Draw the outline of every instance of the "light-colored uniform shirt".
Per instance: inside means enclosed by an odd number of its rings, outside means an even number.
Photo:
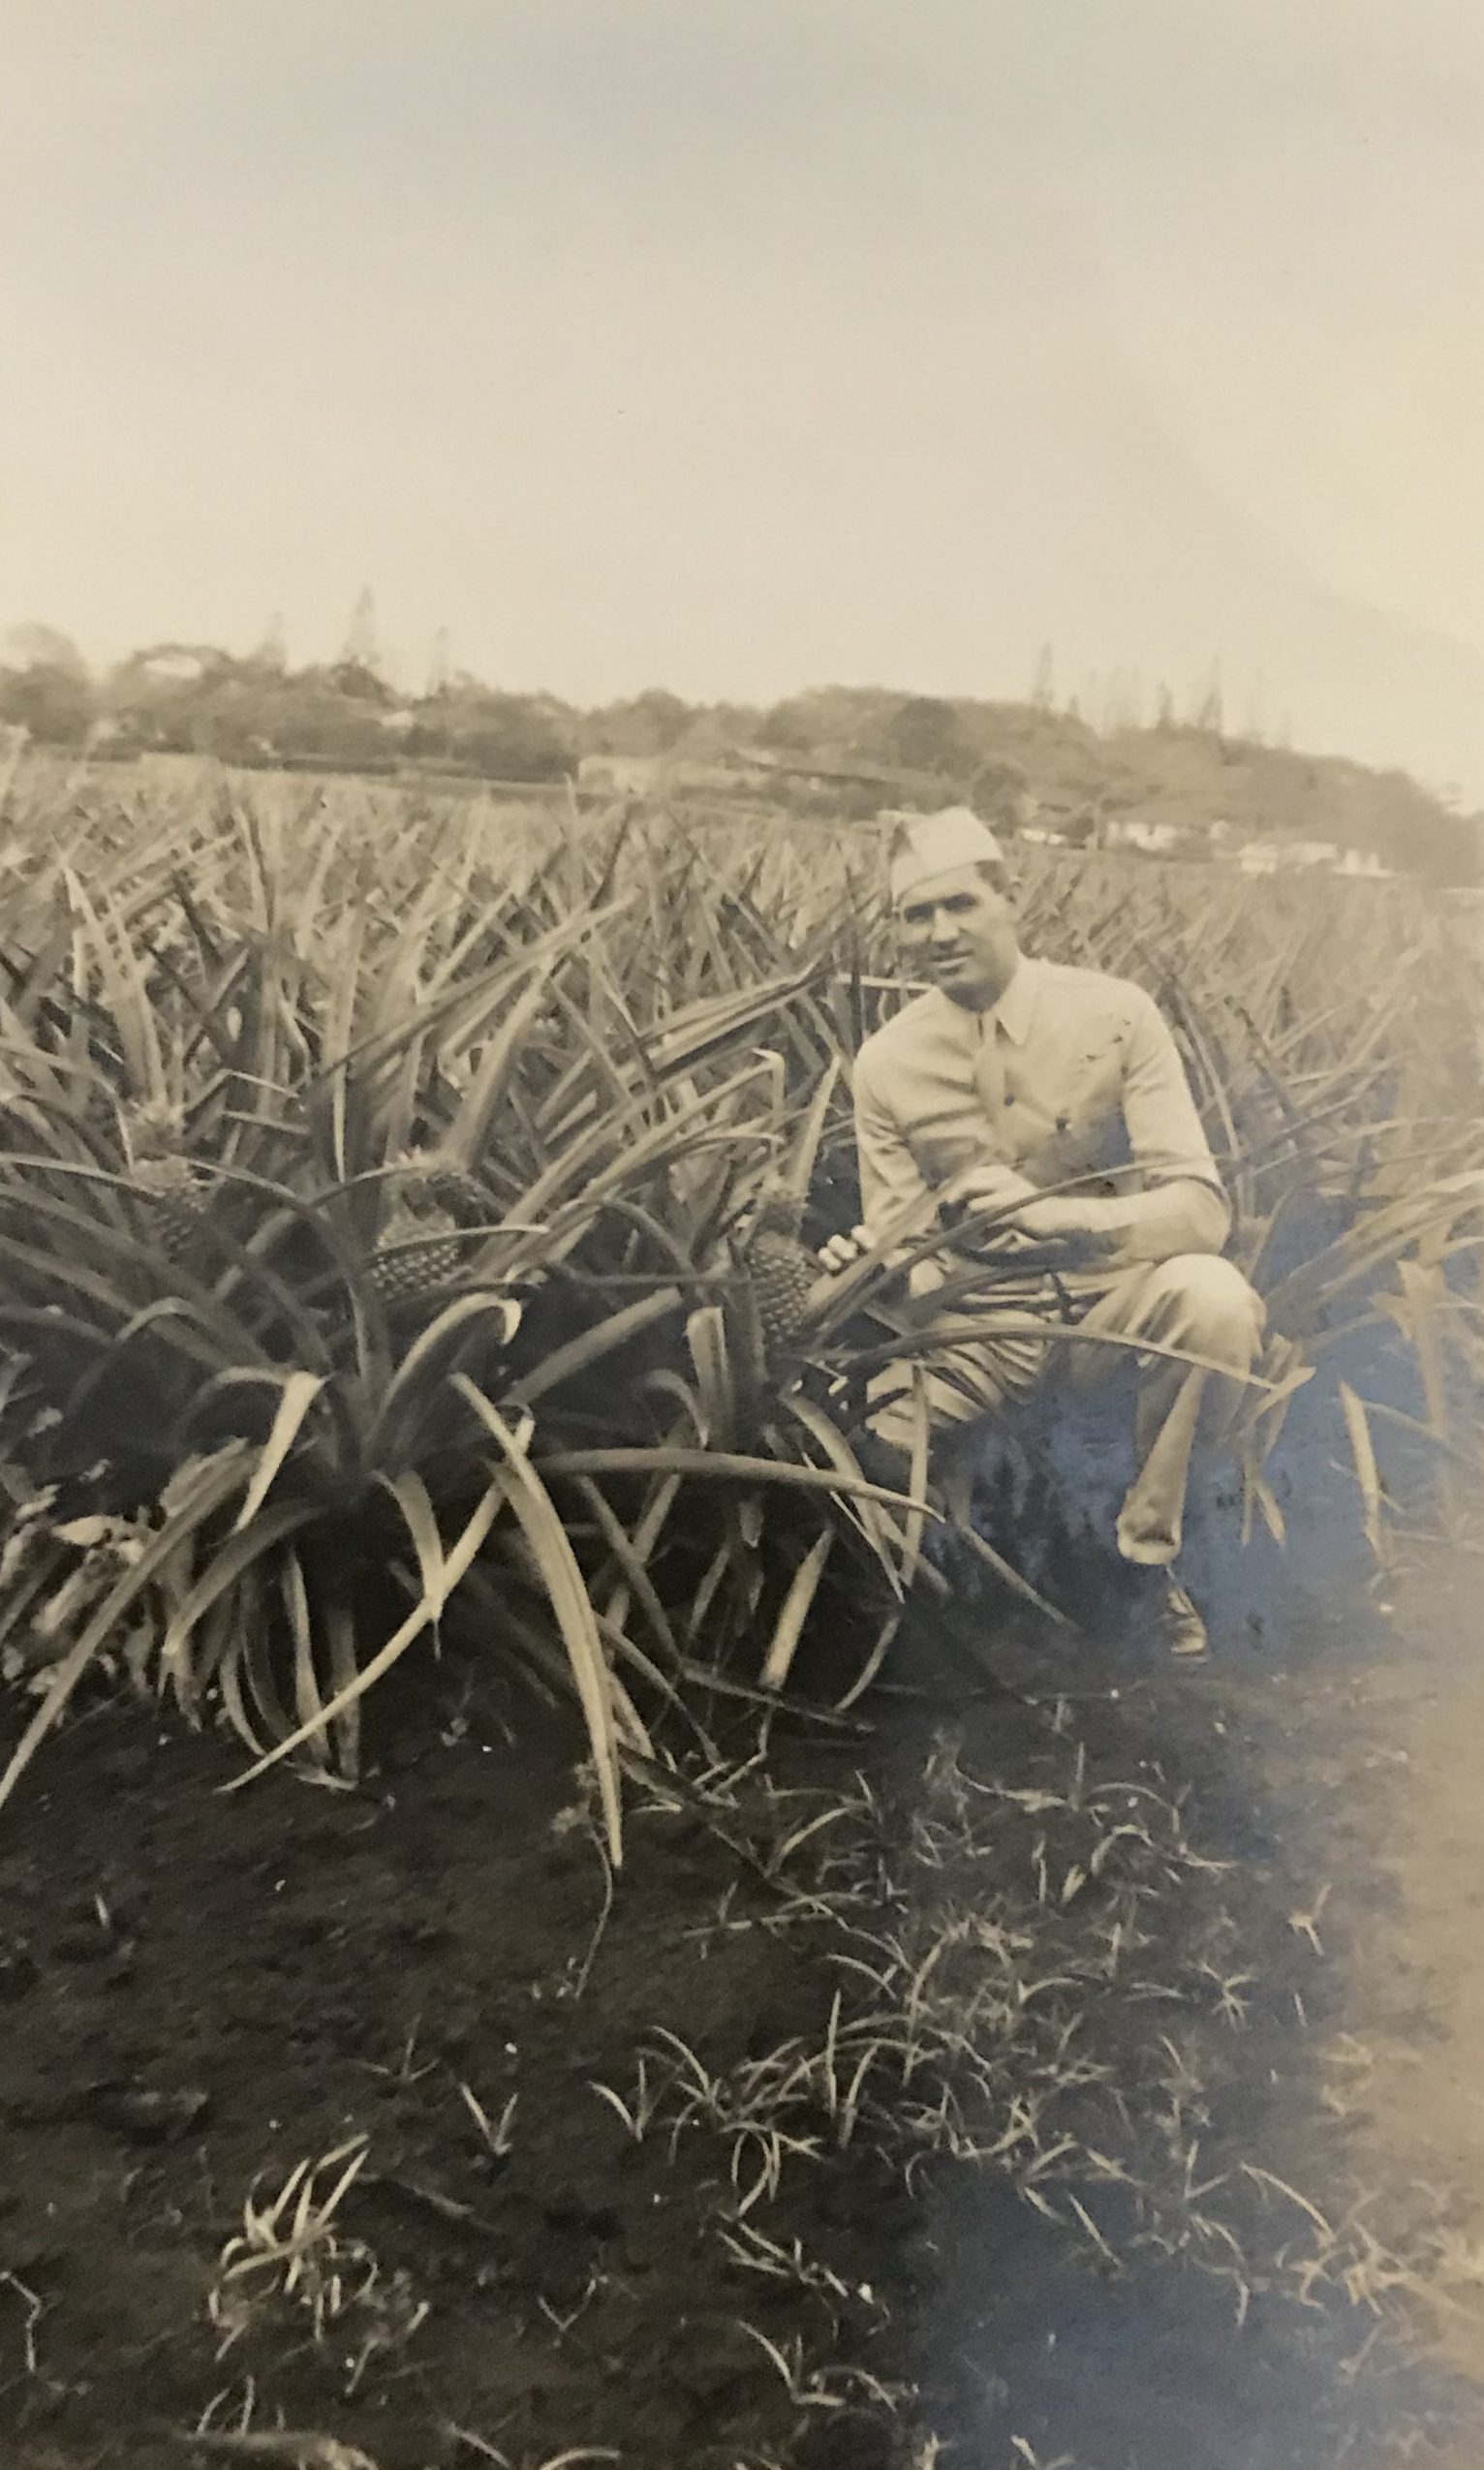
[[[929,1195],[971,1167],[997,1164],[1015,1169],[1040,1190],[1087,1175],[1113,1266],[1221,1250],[1229,1228],[1229,1211],[1175,1042],[1153,999],[1134,983],[1102,973],[1023,956],[1000,1002],[984,1013],[968,1011],[936,988],[912,1000],[864,1043],[854,1063],[853,1092],[864,1224],[878,1241],[911,1216],[915,1230],[931,1226]]]

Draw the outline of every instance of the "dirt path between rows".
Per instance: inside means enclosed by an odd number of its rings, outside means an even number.
[[[1140,2288],[1135,2297],[1063,2277],[1023,2249],[1020,2305],[998,2303],[997,2330],[1018,2361],[1022,2459],[1063,2456],[1079,2470],[1332,2470],[1333,2465],[1425,2463],[1437,2470],[1476,2470],[1484,2455],[1484,1668],[1480,1560],[1461,1546],[1428,1545],[1369,1590],[1361,1560],[1337,1560],[1330,1520],[1316,1521],[1315,1549],[1233,1561],[1228,1534],[1215,1580],[1225,1600],[1210,1666],[1183,1673],[1060,1649],[1003,1656],[1005,1669],[1045,1711],[1065,1685],[1067,1722],[1091,1741],[1110,1725],[1170,1775],[1190,1779],[1202,1840],[1241,1872],[1232,1902],[1245,1937],[1229,1961],[1249,1971],[1259,2014],[1245,2066],[1253,2127],[1251,2160],[1269,2176],[1275,2251],[1309,2307],[1345,2298],[1312,2346],[1217,2334],[1189,2290]],[[957,2252],[961,2271],[975,2248],[972,2227]]]
[[[1327,1665],[1291,1733],[1294,1743],[1331,1729],[1333,1766],[1320,1780],[1331,1866],[1343,1898],[1345,1872],[1376,1871],[1372,1895],[1356,1893],[1344,1969],[1343,2006],[1349,2042],[1337,2047],[1329,2092],[1337,2107],[1354,2109],[1360,2162],[1381,2184],[1438,2206],[1450,2235],[1448,2287],[1433,2328],[1438,2351],[1464,2371],[1484,2375],[1484,1652],[1479,1598],[1484,1563],[1456,1548],[1391,1581],[1390,1642],[1349,1672]]]
[[[390,1711],[364,1789],[332,1795],[282,1776],[224,1799],[233,1753],[101,1705],[47,1751],[0,1839],[0,2451],[7,2470],[197,2470],[183,2430],[290,2422],[357,2444],[380,2470],[533,2470],[584,2444],[634,2470],[1475,2470],[1484,2454],[1484,1973],[1476,1940],[1484,1869],[1484,1681],[1472,1651],[1477,1560],[1431,1553],[1382,1614],[1297,1553],[1285,1564],[1281,1604],[1237,1613],[1200,1675],[1043,1643],[994,1651],[1022,1699],[970,1689],[879,1701],[876,1737],[783,1740],[776,1785],[740,1766],[714,1825],[640,1792],[611,1911],[560,1737],[534,1724],[527,1693],[444,1677]],[[936,1898],[988,1981],[1024,1919],[1026,2016],[1040,2013],[1042,1975],[1080,1974],[996,2084],[1051,2086],[1043,2145],[1074,2132],[1110,2162],[1080,2196],[1110,2265],[1082,2238],[1054,2167],[970,2168],[935,2145],[905,2174],[900,2148],[841,2128],[840,1948],[881,1966],[881,1935],[931,1948]],[[319,2340],[302,2295],[222,2276],[246,2198],[360,2137],[370,2156],[342,2217],[344,2306]],[[1096,1894],[1084,1851],[1137,1806],[1175,1853],[1140,1963],[1098,1988]],[[1241,2262],[1222,2278],[1181,2246],[1181,2173],[1241,2234]],[[1125,2166],[1167,2176],[1152,2212],[1119,2212]],[[1067,2097],[1051,2068],[1060,2011],[1088,2081]],[[810,2082],[766,2107],[801,2052]],[[848,1803],[850,1815],[794,1843],[812,1816]]]

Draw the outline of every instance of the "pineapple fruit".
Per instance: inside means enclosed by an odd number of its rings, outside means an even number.
[[[166,1260],[173,1266],[188,1254],[201,1233],[212,1207],[215,1189],[209,1174],[183,1152],[184,1123],[180,1110],[161,1101],[148,1101],[121,1110],[120,1125],[131,1182],[149,1200],[148,1226],[151,1240],[157,1242]]]
[[[167,1261],[173,1265],[181,1261],[196,1244],[209,1216],[212,1194],[210,1179],[189,1159],[179,1156],[137,1161],[133,1173],[133,1185],[155,1204],[150,1214],[152,1234]]]
[[[397,1202],[371,1260],[372,1286],[384,1302],[394,1303],[431,1294],[456,1281],[479,1247],[458,1240],[462,1229],[488,1224],[495,1214],[495,1203],[483,1184],[465,1167],[435,1153],[413,1153],[398,1161],[405,1175],[404,1196]],[[417,1243],[417,1249],[397,1251],[389,1248]]]
[[[766,1353],[770,1356],[790,1346],[806,1317],[813,1290],[821,1276],[820,1263],[801,1238],[802,1203],[785,1192],[765,1193],[755,1209],[739,1250],[741,1261],[751,1282]]]
[[[370,1261],[370,1279],[374,1290],[384,1303],[400,1303],[435,1293],[458,1279],[470,1248],[460,1240],[455,1219],[444,1209],[416,1215],[411,1209],[400,1208],[392,1215]],[[416,1243],[417,1249],[391,1249]]]

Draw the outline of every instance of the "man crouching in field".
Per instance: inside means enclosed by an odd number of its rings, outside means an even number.
[[[1022,955],[1007,867],[996,839],[966,807],[902,821],[890,850],[890,891],[908,969],[932,983],[862,1045],[853,1082],[863,1225],[825,1248],[825,1265],[843,1269],[867,1245],[932,1228],[934,1203],[948,1245],[1005,1274],[991,1335],[975,1338],[972,1306],[953,1314],[966,1338],[926,1362],[929,1424],[938,1433],[1027,1397],[1045,1377],[1090,1388],[1130,1361],[1128,1347],[1079,1342],[1073,1332],[1152,1343],[1246,1375],[1260,1345],[1264,1308],[1238,1269],[1221,1256],[1231,1217],[1173,1039],[1152,998],[1123,978]],[[1200,1656],[1208,1645],[1203,1618],[1175,1574],[1191,1450],[1227,1417],[1241,1391],[1218,1374],[1136,1350],[1135,1475],[1117,1519],[1117,1543],[1154,1629],[1175,1655]],[[882,1376],[871,1427],[899,1479],[914,1428],[911,1387],[900,1371]],[[938,1260],[912,1269],[913,1291],[929,1292],[946,1274]],[[957,1222],[988,1203],[998,1211],[986,1228]]]

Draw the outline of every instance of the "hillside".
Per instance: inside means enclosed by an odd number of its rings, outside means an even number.
[[[1211,826],[1225,826],[1228,847],[1262,838],[1376,852],[1389,868],[1455,885],[1477,880],[1480,818],[1463,816],[1406,774],[1280,748],[1224,731],[1216,696],[1192,719],[1176,720],[1167,696],[1156,725],[1093,727],[1076,710],[1042,701],[954,700],[886,689],[822,688],[766,706],[689,703],[662,689],[586,711],[548,695],[505,693],[457,671],[412,697],[398,693],[370,655],[291,671],[275,643],[243,660],[203,644],[156,644],[95,677],[62,636],[25,629],[30,657],[0,670],[0,722],[34,740],[114,756],[189,751],[238,763],[389,773],[426,768],[512,783],[559,782],[574,774],[706,796],[762,795],[798,813],[870,815],[882,806],[969,799],[1006,830],[1040,821],[1077,838],[1119,818],[1174,826],[1200,847]]]
[[[1139,818],[1199,835],[1223,824],[1234,842],[1260,839],[1317,842],[1377,853],[1389,867],[1457,884],[1476,880],[1479,819],[1458,814],[1402,771],[1377,772],[1345,759],[1278,748],[1191,722],[1098,731],[1075,714],[1029,702],[952,701],[855,690],[829,690],[797,697],[759,718],[759,741],[842,766],[876,763],[935,776],[1005,826],[1043,817],[1076,831],[1100,818]]]

